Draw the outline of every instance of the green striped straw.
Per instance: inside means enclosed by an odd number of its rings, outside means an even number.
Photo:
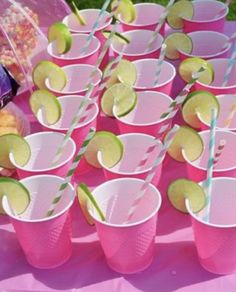
[[[64,192],[72,178],[73,175],[80,161],[86,150],[89,143],[93,137],[95,133],[95,128],[91,128],[82,145],[78,153],[74,159],[72,164],[62,184],[61,184],[59,189],[58,192],[54,198],[50,207],[46,215],[48,217],[52,216],[55,211],[55,208],[57,204],[58,204],[62,197]]]
[[[215,156],[215,141],[216,125],[217,115],[217,111],[215,108],[211,110],[211,123],[210,132],[209,151],[209,156],[207,170],[207,178],[203,186],[204,187],[207,198],[207,200],[205,210],[203,218],[206,222],[209,222],[210,212],[211,203],[212,189],[213,171]]]

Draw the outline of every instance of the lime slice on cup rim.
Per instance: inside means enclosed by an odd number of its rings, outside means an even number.
[[[183,28],[183,18],[190,19],[192,19],[194,12],[193,3],[192,5],[191,1],[184,0],[180,0],[170,7],[169,12],[167,16],[167,21],[170,26],[174,29],[179,29]]]
[[[188,213],[185,203],[186,199],[190,200],[189,201],[190,207],[193,213],[196,213],[200,211],[205,207],[206,203],[206,196],[203,188],[197,183],[187,179],[178,179],[174,181],[169,185],[167,192],[169,200],[173,206],[175,208],[180,211],[184,213]]]
[[[48,40],[50,43],[54,41],[56,42],[56,47],[59,55],[60,54],[65,54],[70,50],[72,43],[72,37],[70,32],[68,28],[64,23],[60,22],[57,22],[53,24],[48,28]]]
[[[120,15],[120,19],[127,23],[133,23],[136,18],[136,10],[131,0],[121,0],[114,14],[115,16],[118,20]],[[117,6],[118,2],[117,0],[113,0],[111,4],[111,9],[113,9]]]

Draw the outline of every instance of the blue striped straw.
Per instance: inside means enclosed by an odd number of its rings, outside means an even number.
[[[207,170],[207,178],[203,185],[206,195],[206,201],[205,214],[202,219],[209,223],[210,211],[211,204],[212,190],[213,171],[215,156],[215,141],[216,125],[217,115],[217,111],[215,108],[211,110],[211,123],[210,132],[209,151],[209,156]]]
[[[236,43],[235,41],[233,48],[232,54],[228,61],[226,71],[224,77],[223,83],[222,85],[223,87],[227,86],[227,85],[229,81],[230,77],[233,66],[235,64],[236,54]]]
[[[154,87],[156,87],[157,86],[159,82],[160,76],[162,69],[163,62],[165,57],[166,47],[167,47],[165,43],[163,43],[161,47],[161,50],[157,65],[156,73],[155,74]]]

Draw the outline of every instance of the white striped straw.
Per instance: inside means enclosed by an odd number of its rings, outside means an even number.
[[[112,30],[100,54],[93,70],[90,75],[87,87],[88,89],[77,110],[75,116],[74,116],[67,132],[62,143],[59,147],[53,160],[52,164],[53,166],[57,164],[63,152],[72,133],[79,122],[89,102],[89,97],[90,99],[94,86],[92,80],[95,75],[97,71],[97,69],[100,65],[106,53],[110,46],[113,37],[115,33],[116,29],[118,23],[116,22],[112,29]]]
[[[210,138],[209,145],[209,156],[207,170],[207,177],[205,181],[203,186],[206,194],[206,205],[204,211],[205,214],[203,218],[206,222],[209,222],[210,211],[211,203],[212,190],[213,178],[214,157],[215,149],[215,141],[216,123],[217,115],[217,111],[215,108],[211,110],[212,115],[211,118]]]
[[[156,73],[155,74],[154,87],[156,87],[158,85],[162,69],[163,62],[165,57],[166,47],[167,47],[165,43],[163,43],[161,47],[161,50],[157,65]]]
[[[216,19],[220,17],[220,16],[226,12],[226,7],[227,7],[231,4],[232,0],[226,0],[226,2],[224,4],[227,6],[223,8],[216,14],[215,19],[216,17]]]
[[[152,36],[149,42],[148,43],[146,51],[149,51],[156,39],[158,34],[159,34],[161,28],[169,12],[169,8],[174,4],[175,0],[170,0],[165,9],[161,15],[159,19],[159,23],[157,25],[155,31],[154,31]]]
[[[55,211],[55,208],[61,199],[65,190],[68,186],[68,185],[71,180],[74,173],[84,154],[86,150],[89,143],[93,137],[95,133],[95,129],[93,128],[91,128],[82,145],[78,153],[74,159],[72,164],[62,184],[61,184],[57,193],[53,200],[51,205],[46,215],[47,217],[52,216]]]
[[[229,128],[235,115],[236,111],[236,104],[235,102],[232,106],[228,116],[225,121],[224,124],[225,127],[228,128]]]
[[[230,78],[231,72],[236,60],[235,61],[236,57],[236,43],[234,43],[232,54],[230,58],[228,59],[226,71],[224,77],[223,83],[222,85],[223,87],[227,86],[228,83]]]
[[[229,45],[230,43],[234,43],[236,40],[236,32],[232,34],[228,40],[224,45],[222,49],[222,50],[226,49]]]
[[[99,23],[104,15],[105,15],[106,10],[111,0],[105,0],[105,1],[101,9],[97,19],[93,25],[92,29],[89,35],[88,36],[85,44],[81,51],[83,53],[81,54],[86,54],[88,50],[89,45],[95,33],[99,26]],[[112,8],[111,15],[114,16],[114,14],[119,5],[121,0],[117,0],[117,1],[116,5]],[[107,22],[107,21],[108,20],[104,21]],[[110,20],[110,17],[109,18]]]
[[[156,169],[162,160],[173,140],[175,135],[179,128],[179,126],[175,125],[168,133],[165,139],[164,145],[162,146],[162,150],[161,150],[156,158],[153,163],[153,165],[146,178],[140,190],[127,214],[127,220],[123,223],[125,224],[129,223],[142,199],[153,178],[155,175]]]
[[[213,167],[215,167],[218,162],[220,157],[223,152],[224,148],[226,144],[226,140],[222,139],[221,139],[217,148],[216,152],[214,156]]]

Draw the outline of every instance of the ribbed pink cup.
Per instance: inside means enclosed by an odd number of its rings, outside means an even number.
[[[220,58],[222,59],[212,59],[208,61],[213,66],[214,72],[214,78],[213,82],[209,85],[207,85],[198,81],[195,84],[195,89],[198,90],[206,90],[211,92],[216,95],[227,94],[235,94],[236,92],[236,63],[234,63],[232,69],[229,80],[227,86],[222,86],[223,82],[225,73],[227,68],[227,64],[229,59],[225,58]]]
[[[72,45],[69,51],[65,54],[58,54],[56,44],[55,42],[50,43],[47,48],[47,52],[51,57],[53,62],[61,67],[74,64],[86,64],[95,65],[98,57],[99,51],[101,45],[99,40],[94,36],[93,37],[90,43],[87,51],[86,54],[81,54],[81,50],[85,44],[86,43],[87,35],[83,34],[72,34]]]
[[[232,94],[228,94],[224,95],[218,95],[217,98],[219,102],[220,106],[219,117],[218,115],[216,126],[219,129],[226,129],[225,123],[228,118],[234,104],[236,104],[236,96]],[[236,132],[236,113],[233,117],[229,126],[229,127],[226,128],[231,131]],[[210,128],[210,124],[208,124],[201,119],[201,116],[199,116],[199,119],[201,123],[201,130],[207,130]]]
[[[130,133],[143,133],[151,135],[162,139],[165,133],[165,132],[160,135],[158,134],[162,126],[166,125],[168,122],[167,118],[161,119],[160,116],[168,110],[169,106],[173,100],[167,95],[163,93],[154,91],[142,91],[137,93],[137,103],[133,110],[128,114],[122,117],[116,116],[118,126],[121,134]],[[171,122],[170,125],[171,128]]]
[[[236,272],[236,211],[235,213],[236,196],[235,192],[236,186],[236,179],[224,177],[213,178],[213,186],[211,198],[210,213],[209,222],[205,222],[203,219],[204,210],[196,214],[192,212],[188,202],[187,203],[187,208],[191,216],[194,235],[199,261],[203,268],[212,273],[219,274],[230,274]]]
[[[154,257],[154,245],[156,233],[157,215],[161,205],[161,197],[160,193],[151,183],[144,196],[137,207],[134,214],[129,223],[123,224],[127,219],[127,215],[144,181],[139,179],[125,178],[108,181],[96,188],[93,192],[95,198],[105,215],[107,222],[101,221],[95,210],[90,206],[90,212],[94,219],[98,235],[108,264],[110,268],[120,273],[127,274],[137,273],[147,268],[151,264]]]
[[[98,18],[99,14],[101,10],[99,9],[83,9],[85,10],[80,10],[80,12],[81,16],[85,19],[86,23],[86,25],[81,25],[74,14],[71,14],[67,16],[63,19],[63,23],[67,25],[69,29],[72,33],[82,33],[87,35],[90,33],[95,22]],[[95,35],[99,40],[101,44],[101,46],[100,51],[103,46],[104,46],[106,39],[101,31],[111,29],[110,24],[111,26],[112,18],[110,13],[106,11],[103,16],[95,33]],[[105,56],[101,66],[102,70],[105,67],[109,60],[109,52],[107,52],[106,56]]]
[[[74,200],[75,195],[73,186],[70,184],[66,189],[59,203],[56,205],[55,212],[50,218],[46,218],[46,214],[55,195],[63,179],[56,176],[46,175],[40,175],[26,178],[21,181],[30,193],[30,204],[25,212],[19,216],[13,215],[11,209],[5,196],[3,199],[3,207],[7,215],[9,215],[11,223],[12,223],[16,233],[16,236],[22,248],[28,262],[34,267],[42,269],[47,269],[54,268],[63,264],[69,259],[72,253],[71,234],[71,223],[69,210]]]
[[[40,123],[45,131],[53,131],[62,133],[66,134],[67,131],[71,123],[71,121],[75,115],[83,99],[83,96],[70,95],[72,96],[65,96],[57,97],[60,103],[62,108],[62,115],[59,121],[55,124],[50,126],[46,124],[43,116],[41,111],[39,114],[38,117],[39,124]],[[81,122],[77,125],[72,133],[71,137],[75,141],[76,145],[76,152],[78,152],[82,145],[82,144],[86,137],[91,127],[96,128],[97,122],[97,118],[99,111],[97,104],[91,100],[88,101],[89,108],[81,118]],[[83,157],[76,170],[76,173],[79,174],[86,172],[92,168]]]
[[[156,143],[155,138],[149,135],[138,133],[131,133],[117,136],[121,141],[124,147],[124,152],[121,160],[114,166],[110,168],[103,164],[102,155],[98,153],[98,159],[103,168],[104,173],[107,180],[119,178],[134,178],[141,179],[145,180],[147,175],[151,168],[154,160],[158,155],[161,150],[162,144],[160,140],[158,140],[158,146],[155,150],[150,153],[148,158],[145,164],[138,168],[141,161],[144,157],[148,149]],[[162,170],[162,164],[164,157],[158,166],[154,177],[152,183],[156,186],[159,182]]]
[[[55,166],[52,166],[52,162],[56,154],[57,149],[62,142],[64,138],[64,134],[60,133],[52,132],[37,132],[37,133],[26,136],[25,139],[28,143],[31,149],[31,156],[29,160],[26,165],[22,166],[17,165],[14,159],[14,156],[10,152],[10,159],[13,164],[16,168],[17,173],[19,178],[22,179],[30,176],[44,174],[49,174],[56,175],[61,177],[65,177],[72,163],[73,158],[75,154],[76,148],[75,142],[70,138],[58,162]]]
[[[216,130],[216,149],[222,139],[224,139],[226,142],[224,149],[217,163],[214,167],[213,172],[213,177],[220,177],[224,176],[231,177],[236,177],[236,157],[235,153],[236,137],[236,133],[228,131]],[[199,133],[203,140],[204,145],[204,149],[202,155],[195,161],[191,162],[185,157],[187,163],[187,167],[188,177],[193,180],[197,182],[205,180],[207,176],[207,167],[209,155],[209,151],[208,151],[210,136],[210,131],[203,131]]]
[[[164,93],[168,95],[172,94],[171,93],[173,82],[176,75],[176,70],[174,66],[168,62],[164,61],[163,62],[158,84],[154,87],[155,76],[157,69],[158,61],[159,60],[151,58],[153,59],[141,59],[133,62],[136,68],[137,72],[137,79],[133,87],[136,91],[156,91]]]
[[[148,44],[148,43],[152,37],[153,33],[152,31],[148,30],[131,30],[133,31],[128,31],[123,33],[123,37],[124,36],[129,39],[130,43],[128,44],[124,44],[114,39],[111,46],[111,50],[113,51],[115,58],[123,52],[123,58],[129,60],[129,61],[133,61],[141,59],[154,58],[158,58],[160,54],[160,49],[163,42],[163,37],[159,34],[157,35],[156,40],[155,40],[150,48],[147,48]]]
[[[134,4],[134,7],[136,11],[136,18],[133,22],[129,23],[125,22],[120,16],[119,19],[121,23],[122,32],[123,31],[127,31],[141,29],[154,31],[156,28],[159,22],[160,17],[164,11],[165,8],[161,5],[154,3],[137,3],[139,4]],[[164,22],[159,33],[163,36],[164,36],[165,30],[165,22]]]
[[[217,58],[224,58],[228,57],[230,48],[231,48],[231,44],[229,41],[229,37],[222,33],[217,32],[213,31],[196,31],[186,34],[191,38],[193,47],[191,53],[187,53],[183,51],[179,50],[181,60],[183,60],[190,57],[198,57],[207,60]]]
[[[57,96],[68,95],[85,95],[88,89],[87,85],[90,78],[89,78],[91,74],[94,69],[94,65],[84,64],[73,64],[75,65],[70,65],[62,67],[67,77],[67,82],[65,86],[61,91],[53,89],[50,85],[49,78],[48,80],[47,78],[45,83],[47,87],[51,92]],[[93,79],[94,88],[91,96],[95,96],[100,82],[102,77],[102,73],[101,70],[97,69],[96,74]]]
[[[226,15],[227,15],[229,10],[228,6],[223,3],[219,1],[205,0],[198,0],[196,1],[192,1],[194,11],[192,19],[189,19],[183,18],[183,24],[184,22],[183,31],[186,33],[199,30],[209,30],[213,31],[224,32],[224,27],[226,19]]]

